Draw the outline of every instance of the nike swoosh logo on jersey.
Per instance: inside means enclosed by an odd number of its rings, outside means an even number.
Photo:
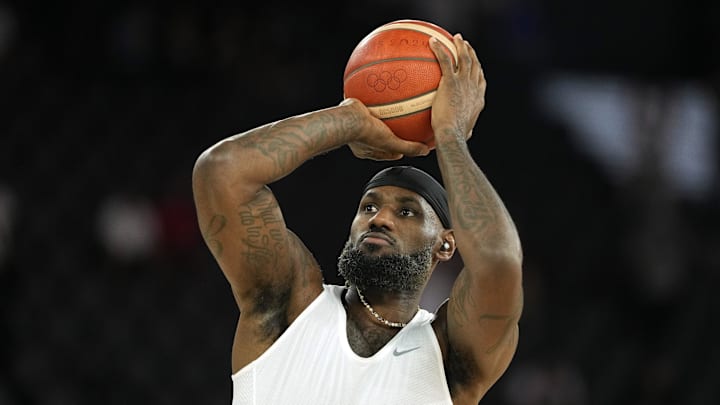
[[[400,356],[407,353],[411,352],[415,350],[420,349],[421,346],[416,346],[418,347],[409,348],[411,349],[400,350],[396,347],[393,352],[393,355],[396,356]]]

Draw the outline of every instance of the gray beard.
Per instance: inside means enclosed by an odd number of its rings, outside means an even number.
[[[349,240],[345,246],[338,260],[338,272],[348,283],[361,289],[378,289],[390,292],[420,292],[429,277],[432,260],[432,244],[416,252],[408,254],[391,254],[380,256],[373,256],[353,247]]]

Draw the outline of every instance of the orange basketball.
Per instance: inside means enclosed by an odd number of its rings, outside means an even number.
[[[427,144],[434,148],[434,136],[431,124],[431,106],[442,74],[438,61],[429,46],[430,37],[437,38],[453,61],[457,64],[457,53],[450,33],[437,25],[425,21],[406,19],[388,23],[378,27],[362,39],[350,55],[343,77],[344,91],[344,98],[357,98],[367,106],[375,116],[383,120],[398,137]]]

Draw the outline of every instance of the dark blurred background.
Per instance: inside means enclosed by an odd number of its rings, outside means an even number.
[[[471,40],[483,63],[488,83],[487,104],[470,142],[473,154],[504,199],[517,224],[525,248],[525,308],[518,351],[508,371],[481,403],[494,405],[627,404],[720,404],[720,355],[716,291],[720,266],[719,130],[720,2],[684,0],[613,0],[589,3],[566,0],[407,1],[307,2],[278,1],[211,3],[197,1],[52,3],[0,1],[0,404],[230,404],[230,349],[237,313],[228,285],[198,235],[189,179],[196,156],[216,141],[267,122],[339,103],[345,62],[358,41],[378,25],[404,17],[432,21]],[[323,266],[327,282],[339,283],[334,264],[345,241],[362,184],[385,163],[359,161],[344,148],[314,159],[273,186],[290,227],[303,238]],[[424,302],[431,309],[444,297],[457,267],[453,263],[437,270]],[[434,156],[408,161],[438,175]]]

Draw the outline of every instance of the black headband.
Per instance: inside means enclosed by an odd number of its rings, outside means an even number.
[[[365,186],[363,194],[372,188],[383,186],[396,186],[410,190],[420,195],[431,205],[445,228],[450,230],[451,226],[449,208],[446,191],[440,183],[427,173],[421,170],[411,166],[394,166],[382,170],[375,175]]]

